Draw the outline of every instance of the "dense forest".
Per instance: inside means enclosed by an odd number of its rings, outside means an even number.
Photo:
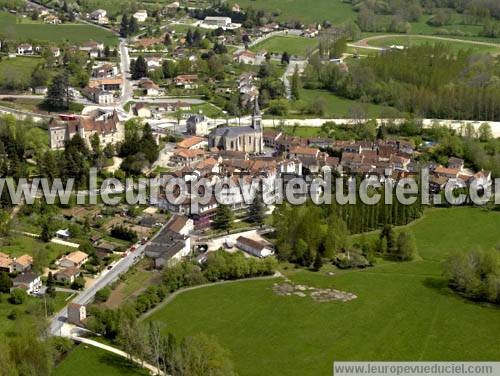
[[[306,88],[319,88],[326,89],[346,98],[393,106],[401,111],[411,113],[420,117],[452,119],[468,119],[496,121],[500,119],[500,59],[487,55],[476,55],[469,51],[452,52],[449,47],[439,43],[432,45],[428,44],[412,47],[402,51],[388,51],[379,55],[360,60],[350,65],[349,72],[332,63],[324,64],[314,56],[304,73],[303,81]]]

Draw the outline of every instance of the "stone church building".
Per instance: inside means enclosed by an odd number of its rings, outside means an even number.
[[[249,153],[262,153],[264,148],[262,126],[262,118],[258,103],[258,98],[256,98],[254,104],[254,108],[252,116],[251,125],[247,126],[226,126],[213,129],[209,135],[209,147],[227,151],[237,151]]]

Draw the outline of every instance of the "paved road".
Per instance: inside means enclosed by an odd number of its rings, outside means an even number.
[[[85,305],[92,301],[97,291],[109,285],[117,280],[120,276],[128,271],[144,254],[146,246],[157,236],[161,233],[162,227],[147,243],[138,247],[133,251],[127,251],[127,255],[114,264],[111,270],[105,270],[92,286],[79,293],[71,302],[74,303]],[[51,335],[60,336],[62,333],[62,328],[67,319],[68,310],[66,306],[54,316],[50,323],[49,329]]]
[[[126,256],[122,258],[115,264],[111,270],[105,270],[103,273],[95,282],[91,287],[79,293],[72,301],[72,303],[83,304],[81,305],[87,304],[93,299],[97,291],[117,280],[121,274],[125,273],[144,253],[145,245],[139,247],[134,251],[129,252]],[[61,329],[67,318],[68,311],[66,306],[59,312],[58,312],[52,320],[49,327],[51,335],[61,335]]]
[[[130,74],[130,59],[127,45],[126,44],[127,42],[125,38],[120,38],[119,48],[120,60],[122,75],[123,82],[122,87],[122,91],[120,99],[119,104],[122,107],[133,98],[133,89]]]

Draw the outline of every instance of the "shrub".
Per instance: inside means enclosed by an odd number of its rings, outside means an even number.
[[[96,302],[106,302],[108,299],[111,293],[111,288],[109,287],[104,287],[96,292],[95,299]]]

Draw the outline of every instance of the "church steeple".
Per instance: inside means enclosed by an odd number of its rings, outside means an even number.
[[[261,112],[259,106],[258,95],[254,100],[254,105],[252,117],[252,125],[250,126],[256,130],[261,130],[261,123],[262,117]]]

